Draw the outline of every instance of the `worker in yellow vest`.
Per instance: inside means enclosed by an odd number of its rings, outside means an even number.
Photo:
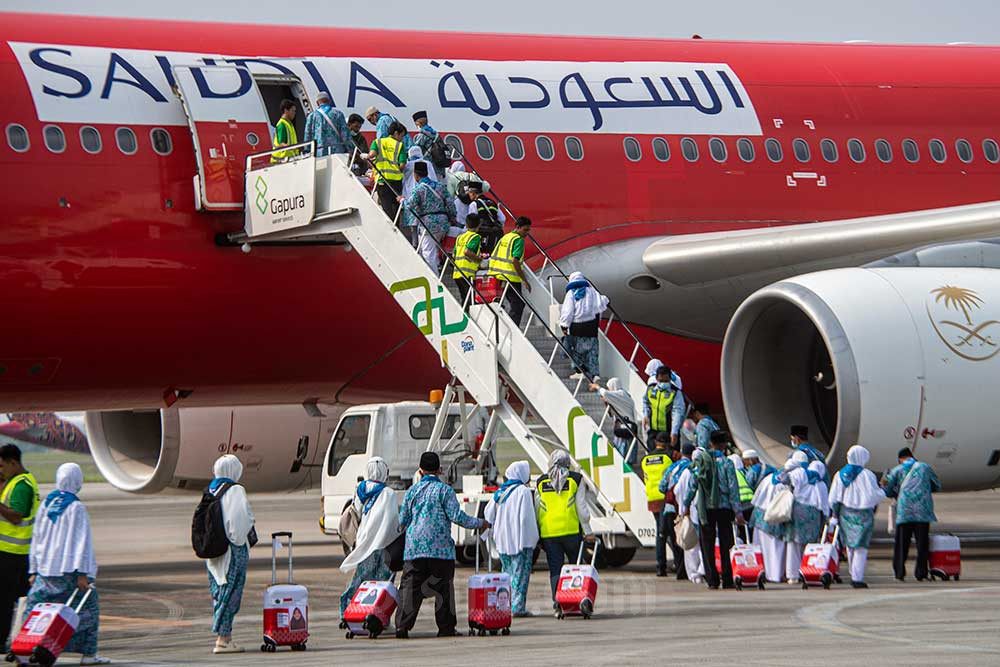
[[[371,149],[368,157],[374,164],[375,189],[382,209],[391,220],[396,220],[402,196],[402,188],[404,175],[403,170],[407,157],[403,141],[407,129],[400,123],[394,121],[389,127],[389,135],[383,138],[376,138],[371,144]]]
[[[284,146],[291,146],[299,143],[294,125],[297,108],[294,101],[287,99],[281,101],[280,109],[282,114],[275,126],[275,132],[272,143],[274,150]],[[299,154],[299,149],[291,149],[272,153],[270,162],[279,162]]]
[[[661,365],[656,372],[656,382],[649,385],[643,398],[644,410],[644,426],[647,430],[647,448],[652,448],[658,433],[665,432],[670,438],[671,446],[676,449],[678,445],[678,434],[685,415],[685,401],[682,393],[672,382],[672,371],[669,366]]]
[[[0,494],[0,647],[5,646],[17,601],[28,592],[29,555],[35,517],[39,504],[38,485],[34,478],[22,465],[20,448],[9,443],[0,449],[0,475],[5,483]]]
[[[590,527],[590,501],[586,486],[580,474],[570,470],[571,458],[565,450],[558,449],[551,452],[548,471],[537,479],[535,502],[541,544],[546,556],[550,573],[550,583],[554,610],[558,613],[558,607],[555,603],[555,595],[560,572],[564,562],[575,562],[584,534],[588,541],[593,539]]]
[[[659,433],[655,441],[655,448],[641,460],[648,510],[653,513],[656,529],[655,552],[656,560],[657,576],[667,576],[666,546],[667,538],[666,528],[661,525],[666,504],[666,494],[659,490],[660,484],[664,474],[673,462],[669,455],[669,436],[664,433]],[[672,534],[672,524],[669,529]]]
[[[506,290],[505,307],[512,320],[519,326],[525,305],[522,294],[522,287],[530,292],[530,284],[526,282],[524,270],[522,265],[524,256],[524,239],[530,232],[532,223],[529,217],[519,216],[516,221],[514,230],[502,236],[496,245],[490,258],[488,275],[500,281],[505,281],[509,284]]]
[[[752,515],[754,490],[749,484],[745,474],[743,460],[741,454],[733,454],[728,456],[728,459],[733,462],[737,481],[739,489],[739,505],[738,512],[742,514],[745,520],[749,522]]]
[[[466,231],[457,237],[453,254],[454,266],[453,276],[460,294],[462,304],[465,305],[473,282],[480,264],[480,250],[482,239],[477,230],[480,224],[479,214],[469,214],[465,221]]]

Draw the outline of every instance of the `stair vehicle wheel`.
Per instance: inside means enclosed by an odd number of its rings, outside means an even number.
[[[762,591],[766,589],[766,587],[765,580],[763,575],[761,575],[758,579],[757,584],[757,588]]]
[[[501,629],[501,635],[504,636],[508,636],[512,633],[509,627]]]
[[[832,575],[828,573],[824,573],[821,577],[821,582],[825,590],[829,590],[833,581]]]

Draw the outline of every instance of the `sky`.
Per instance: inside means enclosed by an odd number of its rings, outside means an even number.
[[[591,0],[504,0],[500,1],[424,0],[307,0],[262,2],[258,0],[169,0],[165,3],[140,0],[0,0],[2,10],[152,18],[261,23],[283,23],[349,27],[384,27],[513,33],[676,38],[688,38],[697,33],[707,39],[838,42],[852,40],[898,43],[953,43],[1000,44],[1000,2],[993,0],[841,0],[819,3],[806,0],[630,0],[615,3]]]

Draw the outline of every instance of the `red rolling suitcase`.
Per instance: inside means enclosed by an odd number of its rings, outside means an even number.
[[[65,604],[55,603],[38,603],[31,611],[23,626],[11,644],[7,659],[11,662],[49,667],[58,659],[79,625],[79,613],[91,594],[91,588],[84,594],[75,608],[71,606],[78,592],[78,588],[71,595]]]
[[[347,628],[346,638],[351,639],[356,636],[365,635],[372,639],[376,638],[391,624],[391,619],[397,608],[399,593],[392,580],[388,581],[365,581],[359,587],[346,610],[343,618]]]
[[[591,565],[582,562],[584,544],[581,542],[577,563],[573,565],[564,565],[561,570],[556,592],[556,602],[559,607],[559,618],[563,619],[567,615],[581,615],[586,619],[592,616],[599,582],[598,573],[595,566],[597,551],[599,547],[600,541],[595,542]]]
[[[512,582],[509,573],[492,573],[492,554],[489,555],[488,572],[480,574],[479,569],[479,551],[483,548],[489,549],[489,545],[479,544],[476,551],[476,573],[469,578],[468,609],[469,636],[477,633],[481,636],[489,632],[492,636],[500,632],[504,635],[509,635],[512,618],[511,600],[512,596]]]
[[[825,589],[829,589],[833,582],[839,578],[839,549],[837,545],[839,534],[839,526],[835,528],[830,542],[826,541],[828,530],[828,524],[824,529],[819,543],[813,543],[807,544],[804,550],[800,567],[800,580],[803,590],[811,586],[821,586]]]
[[[264,593],[263,608],[263,640],[261,652],[275,652],[278,646],[290,646],[293,651],[304,651],[309,637],[308,622],[308,592],[305,586],[296,585],[293,580],[292,533],[288,531],[272,533],[272,583]],[[277,550],[280,545],[280,537],[288,537],[288,579],[286,584],[277,584],[276,569]]]
[[[497,301],[500,297],[503,291],[504,283],[500,281],[494,276],[477,276],[474,282],[476,290],[475,297],[475,303],[485,303]]]
[[[730,553],[731,565],[735,587],[740,591],[746,585],[756,585],[759,590],[765,590],[765,578],[763,554],[760,546],[750,543],[748,527],[744,526],[747,540],[746,544],[735,544]]]
[[[939,578],[945,580],[952,578],[956,581],[960,580],[961,568],[960,539],[953,535],[931,535],[929,539],[929,571],[931,578]]]

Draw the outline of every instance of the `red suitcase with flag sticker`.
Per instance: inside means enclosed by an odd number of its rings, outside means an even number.
[[[309,637],[308,622],[308,592],[305,586],[294,584],[293,577],[292,546],[292,533],[287,531],[272,533],[272,583],[264,593],[264,605],[263,640],[261,652],[275,652],[278,646],[290,646],[293,651],[304,651]],[[277,584],[276,569],[277,550],[280,546],[280,537],[288,537],[288,580],[286,584]]]
[[[79,613],[92,592],[89,588],[75,608],[71,605],[79,590],[74,590],[66,604],[52,603],[38,603],[31,611],[25,623],[11,644],[6,660],[22,664],[39,665],[46,667],[53,665],[68,644],[79,624]]]
[[[838,546],[839,526],[834,531],[830,542],[826,541],[829,526],[827,524],[824,529],[819,543],[813,543],[807,544],[804,550],[800,567],[800,580],[803,590],[811,586],[822,586],[828,590],[833,582],[839,578],[839,550]]]
[[[929,569],[932,579],[936,577],[945,580],[952,578],[956,581],[960,580],[961,568],[960,541],[958,537],[953,535],[931,535],[929,539]]]
[[[512,582],[509,574],[492,572],[492,555],[490,551],[488,573],[479,573],[480,550],[484,548],[489,552],[489,545],[479,541],[476,552],[476,573],[469,578],[468,605],[469,636],[477,633],[481,636],[489,632],[492,636],[500,632],[504,635],[509,635],[512,618],[511,600],[512,596]]]
[[[600,543],[599,539],[594,546],[592,561],[589,565],[582,562],[583,550],[584,546],[581,542],[577,563],[573,565],[564,565],[561,570],[556,592],[556,602],[559,607],[558,617],[562,619],[567,615],[581,615],[585,618],[590,618],[593,612],[599,582],[598,573],[595,566],[597,552]]]
[[[343,620],[348,631],[346,635],[348,639],[361,635],[366,635],[373,639],[377,638],[391,623],[391,619],[397,608],[399,595],[395,584],[391,581],[365,581],[359,587],[344,613]]]
[[[731,566],[735,588],[740,591],[745,585],[756,585],[759,590],[765,590],[764,562],[761,546],[750,543],[748,527],[744,526],[747,540],[746,544],[735,544],[730,552]]]
[[[477,276],[474,282],[476,291],[474,299],[475,303],[485,303],[497,301],[501,296],[505,283],[492,276]]]

